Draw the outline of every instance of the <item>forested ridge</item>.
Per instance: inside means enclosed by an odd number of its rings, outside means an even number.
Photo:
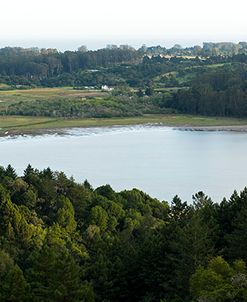
[[[136,189],[117,193],[108,184],[95,189],[86,181],[80,184],[75,182],[72,178],[67,178],[63,172],[53,172],[48,168],[41,171],[28,166],[20,178],[10,165],[6,168],[0,167],[0,301],[58,301],[147,301],[179,302],[186,301],[247,301],[247,272],[246,268],[247,254],[246,238],[247,230],[247,188],[239,194],[235,191],[230,199],[215,203],[202,192],[195,194],[189,203],[182,201],[176,195],[170,205],[167,201],[159,201]]]
[[[93,51],[85,49],[76,51],[70,51],[60,52],[55,49],[41,49],[31,48],[27,49],[19,47],[6,47],[0,49],[0,82],[15,87],[23,88],[40,86],[43,87],[57,87],[65,86],[82,87],[86,86],[101,87],[101,85],[119,86],[124,85],[132,87],[144,87],[151,81],[168,87],[179,86],[190,83],[190,77],[198,71],[194,70],[191,74],[191,68],[195,68],[201,73],[207,65],[222,64],[237,62],[247,63],[247,45],[242,53],[229,51],[221,52],[211,52],[206,48],[202,52],[189,49],[184,50],[175,47],[172,52],[167,50],[154,51],[160,48],[150,48],[137,50],[127,45],[121,48],[105,48]],[[180,81],[187,74],[189,79],[185,78]],[[157,82],[157,77],[161,77],[158,81]]]
[[[52,49],[35,51],[31,49],[11,48],[0,48],[0,83],[4,83],[12,86],[23,87],[21,88],[38,86],[45,87],[54,87],[65,86],[82,87],[86,86],[95,87],[100,87],[105,84],[112,86],[116,86],[127,85],[131,87],[136,87],[145,86],[148,81],[161,74],[179,69],[178,63],[182,61],[181,67],[191,66],[202,63],[196,58],[189,60],[183,57],[179,58],[174,57],[170,58],[163,58],[159,56],[148,56],[131,48],[122,49],[118,48],[114,49],[102,49],[95,51],[66,51],[62,53]]]

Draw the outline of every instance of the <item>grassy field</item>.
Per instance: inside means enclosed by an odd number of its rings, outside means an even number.
[[[99,90],[76,90],[72,88],[67,87],[57,88],[37,88],[25,90],[10,90],[0,91],[0,111],[4,111],[9,105],[19,103],[20,101],[24,102],[33,101],[37,100],[42,101],[62,99],[71,99],[82,100],[88,98],[102,98],[108,95],[107,93]]]
[[[163,125],[175,127],[195,127],[218,126],[236,126],[247,125],[247,119],[223,118],[194,116],[188,115],[145,115],[140,117],[120,118],[109,118],[105,119],[101,118],[87,119],[61,119],[37,117],[9,116],[0,116],[0,135],[12,134],[37,133],[47,132],[47,130],[77,127],[91,127],[102,126],[125,125],[156,123]]]
[[[168,81],[169,77],[171,77],[175,78],[177,80],[177,84],[179,84],[179,86],[188,86],[188,82],[189,84],[197,75],[198,70],[202,68],[210,70],[218,68],[229,64],[227,63],[221,63],[217,64],[210,64],[202,66],[203,65],[199,65],[187,67],[186,67],[182,70],[187,72],[182,74],[178,71],[174,71],[159,75],[153,79],[154,83],[155,83],[159,86],[160,86],[164,85],[164,81],[165,77]],[[177,87],[172,87],[173,91],[176,91]],[[164,90],[169,91],[165,87]]]

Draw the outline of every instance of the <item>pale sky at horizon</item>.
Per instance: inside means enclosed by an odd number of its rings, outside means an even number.
[[[63,1],[55,0],[45,0],[41,1],[33,0],[4,0],[1,4],[0,29],[0,47],[8,46],[18,46],[29,47],[33,46],[44,47],[56,47],[61,50],[76,48],[84,43],[90,48],[98,48],[110,44],[130,44],[136,47],[144,43],[148,45],[160,45],[169,47],[176,43],[180,43],[184,46],[200,44],[204,41],[247,41],[247,23],[246,16],[247,3],[243,0],[228,1],[214,0],[201,1],[191,0],[179,0],[175,1],[157,0],[148,1],[144,0],[126,0],[122,1],[104,0],[92,0],[88,1],[78,0]]]

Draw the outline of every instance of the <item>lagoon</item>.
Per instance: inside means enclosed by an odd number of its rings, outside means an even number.
[[[247,184],[247,133],[220,131],[183,131],[167,127],[147,125],[148,126],[129,126],[89,128],[77,128],[65,130],[58,134],[54,133],[44,135],[34,136],[0,137],[0,165],[4,166],[11,164],[20,176],[29,163],[35,168],[43,169],[49,166],[52,170],[64,171],[68,177],[73,176],[77,182],[82,182],[86,179],[95,187],[105,184],[109,184],[118,191],[135,187],[161,200],[171,201],[173,196],[177,194],[184,200],[191,202],[193,194],[199,191],[203,191],[218,203],[225,195],[228,199],[234,190],[242,190]]]

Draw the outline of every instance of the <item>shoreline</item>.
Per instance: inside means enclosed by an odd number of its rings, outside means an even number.
[[[80,128],[118,127],[143,125],[141,126],[153,126],[168,127],[182,131],[222,131],[243,132],[247,132],[247,119],[228,118],[182,115],[145,115],[143,116],[132,117],[100,118],[76,119],[60,119],[40,117],[20,116],[4,116],[0,117],[0,137],[12,136],[52,134],[56,133],[61,134],[65,133],[65,129]]]
[[[5,133],[0,132],[0,138],[5,137],[33,136],[51,135],[55,134],[59,135],[63,135],[67,134],[67,130],[71,129],[88,128],[101,128],[132,127],[137,126],[150,127],[165,127],[170,128],[174,130],[194,132],[232,132],[247,133],[247,125],[217,126],[173,126],[168,124],[158,123],[140,123],[136,124],[122,124],[102,125],[98,125],[76,126],[60,128],[40,129],[27,130],[23,131],[17,130],[8,131],[4,132]]]

